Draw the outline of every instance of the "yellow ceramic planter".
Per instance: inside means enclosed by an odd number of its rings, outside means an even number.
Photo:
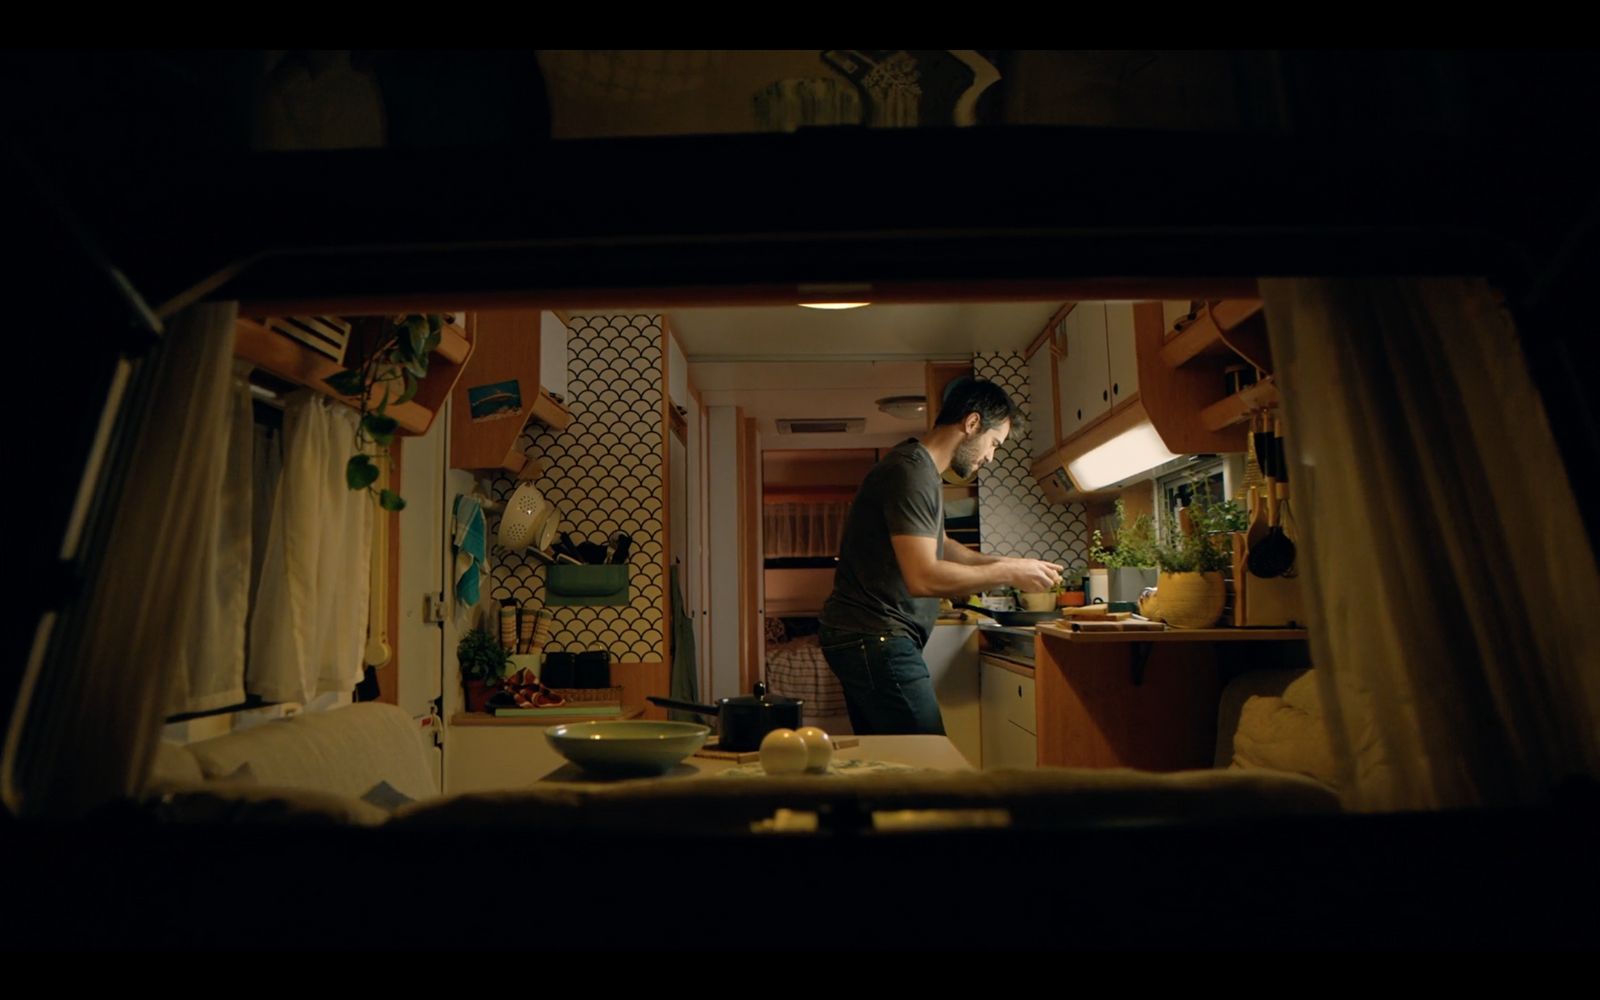
[[[1221,572],[1193,573],[1163,573],[1159,574],[1157,591],[1158,615],[1171,627],[1183,629],[1209,628],[1215,625],[1221,617],[1226,597],[1224,581]]]

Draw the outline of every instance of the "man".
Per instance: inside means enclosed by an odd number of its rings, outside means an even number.
[[[944,725],[922,653],[935,623],[939,597],[964,599],[977,592],[1006,584],[1028,593],[1049,590],[1060,579],[1061,565],[1033,559],[1000,557],[978,553],[947,537],[944,531],[941,475],[949,468],[964,478],[991,461],[997,447],[1007,439],[1019,411],[1003,389],[990,381],[961,379],[947,393],[932,430],[895,447],[867,475],[851,507],[842,541],[834,588],[821,613],[819,640],[824,656],[843,687],[852,726],[857,734],[944,734]]]

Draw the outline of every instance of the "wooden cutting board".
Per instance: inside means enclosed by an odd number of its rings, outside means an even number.
[[[692,756],[731,761],[742,764],[759,761],[760,755],[759,750],[738,752],[718,750],[714,741],[696,751]],[[859,746],[859,739],[852,736],[834,737],[832,741],[835,751],[847,748]]]

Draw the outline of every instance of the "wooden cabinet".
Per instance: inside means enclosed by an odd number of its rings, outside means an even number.
[[[986,656],[981,659],[981,681],[982,767],[987,770],[1007,768],[1032,768],[1037,766],[1037,727],[1033,677],[1026,674],[1025,668],[1015,667],[1005,661]]]
[[[482,310],[476,313],[476,338],[473,353],[452,392],[453,416],[451,423],[451,466],[463,469],[503,469],[518,474],[528,467],[527,457],[517,444],[528,421],[537,420],[557,429],[564,429],[572,418],[564,405],[553,400],[542,379],[544,370],[543,335],[546,314],[536,310]],[[565,382],[564,339],[559,381]]]
[[[343,396],[326,381],[344,370],[344,364],[279,331],[280,324],[269,318],[239,317],[235,325],[235,355],[280,378],[305,387],[359,409],[360,399]],[[440,330],[440,341],[429,361],[428,372],[410,401],[389,406],[386,413],[398,422],[398,436],[420,436],[428,432],[441,406],[474,357],[474,324],[470,314],[448,314],[449,322]],[[381,337],[382,323],[377,317],[352,317],[351,346],[344,359],[353,363],[361,354],[359,346],[364,337],[369,348]]]
[[[1056,391],[1055,335],[1053,330],[1051,335],[1038,345],[1028,362],[1031,418],[1029,430],[1030,456],[1037,459],[1054,452],[1057,446],[1058,417],[1056,411]]]
[[[981,718],[978,637],[977,627],[970,625],[936,625],[923,654],[948,737],[962,755],[975,767],[981,766]]]
[[[1106,334],[1106,304],[1097,302],[1077,303],[1063,320],[1060,340],[1061,352],[1057,362],[1060,412],[1059,439],[1065,440],[1091,424],[1111,408],[1110,383]]]
[[[1138,368],[1133,303],[1113,303],[1106,306],[1106,330],[1110,395],[1110,403],[1114,407],[1132,398],[1139,390]]]

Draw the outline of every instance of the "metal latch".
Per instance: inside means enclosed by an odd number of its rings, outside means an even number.
[[[443,592],[433,592],[424,595],[424,614],[423,621],[427,623],[443,623],[446,619],[446,606]]]

